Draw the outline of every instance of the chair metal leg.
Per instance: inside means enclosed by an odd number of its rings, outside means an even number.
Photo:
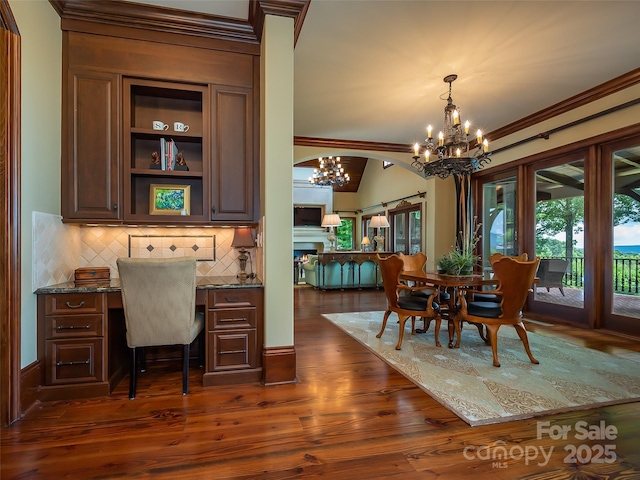
[[[129,399],[134,399],[136,392],[136,378],[137,368],[136,347],[130,349],[131,354],[130,359],[131,364],[130,369],[129,395]]]
[[[188,392],[188,384],[189,366],[190,344],[183,345],[183,395],[186,395]]]
[[[146,347],[139,347],[140,349],[140,372],[142,373],[146,372]]]

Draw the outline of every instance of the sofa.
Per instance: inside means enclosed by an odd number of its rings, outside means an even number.
[[[356,288],[376,288],[382,285],[382,279],[375,261],[375,254],[360,252],[332,252],[327,254],[307,255],[308,261],[302,265],[306,283],[322,290]]]

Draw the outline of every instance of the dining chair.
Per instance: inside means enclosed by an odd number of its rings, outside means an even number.
[[[473,291],[473,301],[484,301],[501,302],[501,296],[497,294],[495,288],[492,289]],[[496,252],[489,256],[489,262],[491,266],[498,260],[507,256],[501,253]],[[523,253],[516,256],[512,256],[510,257],[520,261],[528,261],[528,253]]]
[[[131,354],[129,399],[135,399],[138,367],[137,349],[141,350],[141,373],[146,369],[144,347],[178,345],[183,345],[183,372],[182,387],[183,395],[188,394],[188,381],[190,346],[202,330],[204,325],[204,314],[196,311],[196,259],[191,257],[164,259],[118,258],[116,262],[120,277],[122,299],[125,316],[127,342]]]
[[[454,320],[457,337],[455,347],[459,349],[461,340],[461,325],[463,321],[485,325],[488,332],[488,338],[491,345],[493,357],[493,365],[499,367],[497,348],[497,334],[501,325],[513,325],[524,346],[525,350],[531,362],[535,364],[540,363],[534,357],[531,352],[525,327],[522,321],[522,311],[528,295],[532,290],[532,286],[540,260],[539,256],[531,261],[524,261],[509,257],[502,257],[493,263],[494,276],[498,279],[498,287],[495,291],[501,298],[500,303],[492,301],[473,301],[467,302],[465,289],[459,292],[459,308]]]
[[[440,308],[441,315],[442,314],[449,311],[446,306],[451,297],[450,293],[445,290],[440,290],[436,285],[431,285],[430,288],[420,289],[409,293],[416,296],[427,298],[436,291],[437,293],[435,298]],[[403,271],[424,271],[429,257],[423,252],[418,252],[408,255],[401,252],[397,254],[404,261]],[[424,326],[420,333],[423,333],[429,329],[432,318],[424,319]],[[427,284],[420,284],[409,281],[402,281],[410,286],[423,286]]]
[[[404,261],[396,254],[383,258],[378,254],[377,256],[387,302],[387,306],[380,331],[375,337],[380,338],[384,331],[389,317],[394,311],[397,315],[399,320],[399,336],[396,351],[401,349],[406,321],[411,317],[412,325],[411,333],[415,335],[415,318],[419,316],[425,319],[435,319],[436,323],[435,330],[435,345],[440,348],[439,335],[441,320],[439,306],[435,299],[437,295],[437,290],[433,290],[433,286],[408,286],[400,281],[400,275],[404,267]],[[429,297],[421,297],[410,293],[428,289],[432,291]]]

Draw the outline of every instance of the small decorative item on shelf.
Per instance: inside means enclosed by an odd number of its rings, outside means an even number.
[[[481,237],[478,233],[482,223],[477,223],[477,217],[474,217],[472,225],[468,225],[464,230],[459,232],[455,248],[450,251],[438,259],[436,263],[438,273],[452,275],[471,275],[475,266],[479,263],[480,257],[473,252]]]
[[[189,171],[189,167],[187,165],[183,155],[182,152],[178,152],[176,156],[176,159],[175,170],[180,171]]]
[[[190,215],[190,185],[178,185],[150,184],[149,215],[177,215],[186,216]]]
[[[152,159],[150,166],[150,169],[161,169],[161,164],[159,156],[157,151],[153,151],[151,155]]]

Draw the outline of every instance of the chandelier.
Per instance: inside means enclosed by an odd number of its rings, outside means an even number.
[[[490,162],[490,155],[488,141],[483,135],[481,130],[477,130],[475,138],[476,145],[472,147],[469,137],[470,124],[468,120],[461,126],[460,110],[453,103],[451,95],[451,85],[457,78],[456,73],[444,77],[444,82],[449,84],[449,93],[444,112],[444,131],[440,131],[436,140],[432,136],[432,125],[427,126],[427,138],[424,144],[415,144],[412,166],[428,178],[437,176],[443,179],[451,175],[468,175]]]
[[[344,173],[344,169],[341,165],[340,161],[340,157],[333,158],[331,155],[327,159],[319,158],[319,169],[314,169],[313,174],[308,180],[312,185],[327,186],[334,186],[342,187],[350,181],[349,173]]]

